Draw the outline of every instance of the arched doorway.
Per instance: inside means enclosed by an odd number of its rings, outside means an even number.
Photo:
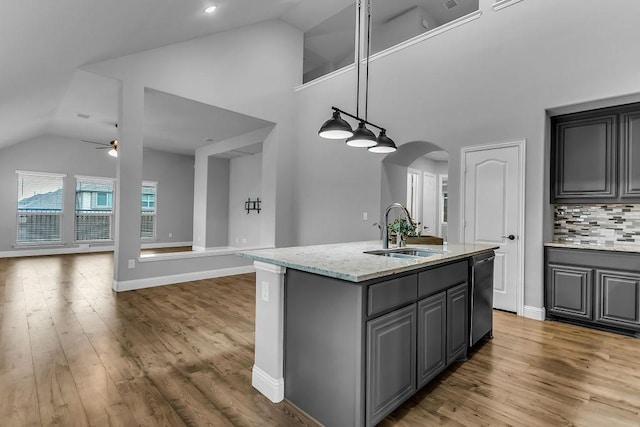
[[[400,146],[397,151],[386,156],[381,163],[381,203],[380,210],[382,219],[385,210],[388,205],[395,202],[401,203],[407,207],[414,220],[420,222],[420,229],[423,235],[432,235],[447,238],[447,213],[448,153],[437,145],[426,141],[413,141]]]

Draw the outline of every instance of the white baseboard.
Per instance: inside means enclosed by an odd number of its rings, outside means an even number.
[[[18,249],[11,251],[4,251],[0,252],[0,258],[26,257],[39,256],[73,254],[88,253],[103,252],[114,252],[114,245],[90,246],[86,246],[84,245],[80,247],[66,247],[50,248]]]
[[[541,321],[545,320],[546,316],[546,312],[544,307],[540,307],[528,306],[524,305],[524,311],[523,315],[524,317],[532,319]]]
[[[284,378],[276,379],[271,376],[261,369],[254,365],[252,369],[252,386],[259,391],[273,402],[276,403],[281,402],[284,398]]]
[[[255,272],[255,268],[251,265],[247,266],[243,266],[204,271],[191,272],[173,275],[153,277],[148,278],[120,281],[114,281],[113,285],[113,289],[118,292],[154,287],[186,282],[233,275],[251,273]]]

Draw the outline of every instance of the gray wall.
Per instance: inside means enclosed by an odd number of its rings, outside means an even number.
[[[230,246],[257,246],[261,244],[261,213],[254,211],[247,213],[245,209],[245,203],[249,197],[254,201],[258,196],[261,200],[262,153],[254,155],[230,159],[229,211],[229,234],[228,241]]]
[[[640,12],[640,2],[624,1],[624,9],[606,7],[598,0],[537,1],[525,0],[498,11],[493,10],[493,1],[480,0],[482,15],[474,21],[373,61],[370,65],[369,120],[386,127],[388,135],[400,144],[421,140],[432,142],[449,152],[449,241],[459,241],[460,213],[461,147],[526,139],[525,306],[543,307],[543,236],[548,235],[544,218],[549,216],[545,165],[548,109],[640,92],[640,83],[637,74],[640,64],[635,41],[640,37],[640,29],[635,18]],[[341,142],[324,140],[316,136],[318,128],[329,116],[331,105],[355,112],[355,72],[349,71],[296,92],[298,150],[295,201],[300,222],[317,225],[301,231],[299,244],[355,240],[361,237],[361,212],[380,203],[380,191],[372,191],[383,178],[380,158],[360,149],[349,149]],[[342,223],[342,233],[325,233],[326,225]],[[598,32],[584,22],[599,22]]]
[[[45,135],[0,150],[0,192],[4,197],[4,201],[0,206],[0,252],[14,250],[16,229],[17,185],[16,169],[39,172],[61,173],[67,175],[64,181],[63,240],[66,247],[77,247],[74,243],[75,175],[115,178],[116,170],[116,159],[107,155],[105,150],[97,150],[95,145],[52,135]],[[145,152],[144,179],[158,181],[158,208],[157,217],[159,242],[191,242],[193,199],[193,158],[161,152]],[[173,237],[168,239],[168,230],[173,232]]]
[[[208,175],[207,196],[206,248],[224,246],[228,245],[229,200],[230,163],[228,159],[209,157],[207,173]]]
[[[143,180],[158,181],[157,210],[157,223],[156,227],[157,242],[161,243],[180,242],[192,242],[194,183],[194,157],[160,151],[144,149],[143,154]]]

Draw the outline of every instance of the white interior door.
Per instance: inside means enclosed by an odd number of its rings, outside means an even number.
[[[524,163],[522,159],[524,148],[523,142],[463,150],[464,168],[464,220],[463,222],[465,243],[494,244],[500,246],[496,251],[494,271],[494,308],[515,312],[523,315],[522,274],[522,251],[523,245],[522,234],[523,220]]]
[[[439,210],[437,203],[437,184],[436,175],[425,172],[423,176],[423,193],[422,226],[428,227],[423,234],[434,235],[438,235],[439,231],[437,227],[437,219]]]

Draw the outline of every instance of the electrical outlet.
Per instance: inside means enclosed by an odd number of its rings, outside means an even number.
[[[135,259],[129,259],[128,262],[128,268],[130,269],[134,269],[135,267]]]
[[[367,221],[368,219],[368,214],[367,212],[363,212],[362,217],[363,221]]]
[[[242,243],[245,244],[247,243],[247,238],[242,238]]]
[[[172,238],[172,234],[170,231],[168,234],[169,239],[170,238]]]
[[[261,285],[261,299],[265,302],[269,302],[269,282],[263,281]]]

